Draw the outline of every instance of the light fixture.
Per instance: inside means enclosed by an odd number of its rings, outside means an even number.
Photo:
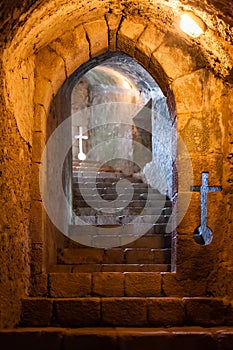
[[[207,27],[200,17],[196,16],[193,12],[189,11],[191,12],[186,12],[181,15],[180,20],[180,26],[181,30],[191,37],[196,38],[203,34],[206,31]]]

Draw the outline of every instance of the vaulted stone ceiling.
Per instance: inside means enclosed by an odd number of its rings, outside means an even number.
[[[229,82],[233,82],[233,50],[231,46],[233,39],[233,4],[231,1],[219,0],[205,0],[201,1],[193,0],[127,0],[123,1],[111,0],[89,0],[81,1],[59,0],[53,1],[37,0],[3,0],[2,5],[3,31],[1,43],[8,42],[7,46],[11,48],[7,53],[8,58],[11,54],[15,57],[19,55],[26,57],[31,55],[41,47],[47,44],[52,40],[71,28],[75,25],[86,22],[109,13],[121,14],[124,16],[134,17],[134,20],[142,20],[146,23],[149,19],[159,28],[164,32],[169,31],[179,36],[184,40],[192,43],[194,47],[201,50],[202,53],[207,60],[207,64],[220,76]],[[208,29],[204,36],[194,40],[181,33],[178,28],[179,15],[185,10],[191,10],[201,17],[207,25]]]

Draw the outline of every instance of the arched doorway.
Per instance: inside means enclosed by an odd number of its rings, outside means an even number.
[[[69,120],[66,138],[72,139],[72,147],[66,157],[63,167],[63,185],[67,200],[68,206],[59,205],[58,211],[67,213],[64,221],[68,227],[64,236],[55,232],[57,243],[56,261],[62,265],[67,265],[76,271],[171,271],[171,231],[167,226],[172,210],[172,126],[164,95],[157,84],[147,71],[134,60],[120,53],[112,53],[100,56],[90,61],[75,72],[62,86],[52,104],[51,113],[57,121],[55,126],[65,120]]]

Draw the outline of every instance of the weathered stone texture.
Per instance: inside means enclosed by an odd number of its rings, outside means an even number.
[[[28,286],[29,270],[29,261],[28,257],[29,245],[29,220],[30,198],[29,186],[30,180],[30,163],[31,153],[30,148],[20,135],[14,118],[10,111],[7,112],[3,100],[1,100],[1,117],[0,140],[0,206],[1,210],[0,217],[0,232],[1,238],[0,253],[1,257],[0,288],[0,307],[1,311],[0,318],[0,327],[14,326],[18,322],[20,311],[20,298],[25,295]],[[2,92],[2,84],[0,88]]]
[[[109,46],[109,50],[113,50],[114,51],[116,50],[116,46],[117,32],[119,26],[122,18],[121,16],[110,13],[111,14],[106,14],[106,19],[108,27]]]
[[[42,262],[44,253],[43,234],[40,230],[43,219],[38,182],[39,165],[45,137],[47,113],[53,96],[64,81],[80,64],[108,50],[108,44],[111,50],[119,49],[136,58],[149,69],[165,93],[172,90],[178,117],[178,129],[192,156],[195,183],[199,182],[202,170],[209,171],[211,185],[223,185],[222,194],[208,194],[208,208],[211,214],[207,220],[215,236],[210,246],[197,246],[193,241],[192,233],[200,219],[199,194],[194,194],[186,215],[178,228],[177,243],[177,272],[147,277],[125,275],[125,292],[129,295],[159,295],[161,278],[163,296],[192,296],[217,295],[231,300],[233,294],[232,231],[233,151],[232,114],[233,110],[232,79],[232,35],[229,12],[232,8],[231,2],[216,0],[200,2],[200,9],[212,5],[211,9],[218,9],[217,14],[204,13],[210,29],[216,27],[217,35],[211,39],[211,30],[199,40],[177,40],[165,39],[156,24],[164,25],[164,32],[170,31],[174,13],[167,8],[169,2],[161,2],[165,7],[151,5],[149,1],[120,2],[94,1],[79,2],[73,1],[37,2],[25,1],[16,0],[4,2],[2,43],[5,48],[2,80],[6,86],[1,86],[2,104],[0,139],[1,159],[1,217],[0,221],[1,247],[0,309],[1,313],[0,326],[13,326],[19,321],[20,299],[26,294],[35,295],[47,295],[47,276],[43,270]],[[98,325],[101,320],[99,299],[77,300],[75,305],[68,300],[55,300],[54,324],[73,326]],[[147,305],[144,298],[127,300],[121,299],[107,300],[103,308],[103,322],[112,325],[128,325],[132,322],[139,326],[147,324]],[[209,299],[206,303],[200,300],[185,300],[185,306],[190,323],[209,325],[214,325],[226,322],[232,323],[232,310]],[[81,277],[74,274],[63,279],[57,275],[50,278],[50,293],[57,296],[84,295],[90,292],[90,276],[85,274]],[[52,300],[34,299],[23,305],[22,325],[49,325],[52,313]],[[174,349],[181,347],[197,349],[201,343],[204,349],[215,349],[211,333],[189,334],[175,332]],[[123,276],[118,274],[116,287],[106,286],[112,277],[95,274],[93,290],[97,295],[121,294],[123,290]],[[83,255],[79,261],[101,263],[104,255],[95,252],[90,256]],[[221,333],[221,345],[229,350],[228,342],[232,341],[232,334]],[[150,321],[156,325],[158,304],[150,305]],[[174,323],[171,313],[166,316],[162,309],[160,323]],[[228,85],[210,75],[203,67],[203,63],[219,77],[226,78]],[[184,316],[180,303],[175,301],[172,305],[179,316],[177,322]],[[144,258],[131,253],[127,255],[128,261],[140,262]],[[76,258],[63,255],[59,260],[71,265]],[[31,233],[29,227],[30,192],[33,200],[31,222]],[[122,349],[127,348],[131,334],[121,341]],[[79,290],[76,283],[80,278],[86,281]],[[29,289],[29,266],[32,273],[33,283]],[[32,242],[30,266],[29,261],[29,242]],[[155,24],[146,27],[150,17]],[[208,60],[207,64],[199,55],[199,51]],[[227,16],[225,24],[221,19],[224,12]],[[122,14],[125,18],[118,30]],[[190,0],[189,5],[195,6],[194,0]],[[31,156],[36,163],[31,166]],[[50,236],[48,242],[55,245]],[[55,339],[54,349],[59,346]],[[228,321],[224,320],[224,314],[228,316]],[[167,23],[161,23],[166,17]]]
[[[148,320],[150,325],[159,327],[164,326],[171,326],[175,325],[176,326],[185,324],[185,311],[184,306],[181,300],[177,298],[149,298],[148,303]]]
[[[70,31],[66,32],[66,33],[51,43],[50,47],[55,50],[58,55],[64,60],[65,64],[65,69],[68,76],[74,72],[78,67],[89,59],[89,44],[86,37],[86,33],[83,26],[79,26]]]
[[[202,112],[203,108],[203,98],[205,78],[205,70],[202,69],[195,72],[176,79],[172,84],[172,88],[174,92],[176,102],[176,106],[177,114],[191,113],[195,113]]]
[[[151,55],[162,43],[164,39],[165,34],[160,31],[159,29],[152,25],[149,25],[140,36],[137,43],[136,48],[144,53],[148,58],[149,59]]]
[[[153,54],[154,58],[159,62],[161,62],[161,65],[168,77],[172,80],[190,73],[191,72],[203,67],[204,63],[200,62],[202,58],[195,57],[196,54],[192,47],[193,46],[189,46],[178,37],[171,34],[168,36],[166,36],[166,39]]]
[[[5,91],[3,91],[4,96],[9,110],[12,110],[16,119],[18,128],[21,135],[26,142],[32,143],[33,117],[34,112],[33,103],[35,84],[34,78],[35,60],[34,56],[31,56],[17,64],[15,62],[15,66],[5,70],[7,84],[5,84]]]
[[[111,273],[105,272],[101,272],[99,273],[97,272],[93,274],[93,291],[94,295],[105,297],[112,296],[124,296],[124,275],[121,273],[115,272]]]
[[[140,273],[134,272],[136,273],[125,273],[125,292],[126,296],[150,296],[160,296],[161,294],[161,276],[160,274],[150,273]]]
[[[106,298],[102,306],[102,313],[103,323],[107,325],[116,326],[122,325],[123,326],[128,326],[132,324],[139,326],[147,324],[147,313],[146,300],[141,298]]]
[[[89,40],[90,46],[90,51],[91,57],[94,57],[108,50],[108,31],[107,24],[104,18],[100,20],[88,23],[85,24],[84,27],[86,31]]]
[[[99,298],[91,298],[87,299],[77,298],[74,300],[70,299],[62,300],[62,299],[54,301],[55,313],[55,319],[53,320],[54,324],[64,326],[72,327],[77,326],[77,327],[90,326],[96,326],[100,324],[100,302]]]
[[[35,77],[41,79],[42,78],[51,82],[53,93],[55,94],[59,88],[65,80],[67,76],[66,71],[64,60],[52,47],[48,46],[40,50],[36,58],[35,65]],[[38,91],[38,86],[36,86],[35,96]],[[51,95],[50,98],[51,100]]]
[[[129,54],[133,56],[135,44],[140,35],[143,33],[145,27],[144,25],[140,23],[136,23],[130,20],[125,19],[122,23],[118,32],[117,43],[117,48],[124,52]]]
[[[52,300],[40,298],[36,298],[32,299],[33,298],[29,299],[24,299],[22,302],[22,311],[20,323],[21,326],[48,326],[50,323],[52,315]]]
[[[91,274],[83,273],[79,274],[75,273],[54,273],[56,274],[51,273],[49,276],[49,288],[50,296],[58,298],[67,297],[78,297],[87,296],[91,294]]]

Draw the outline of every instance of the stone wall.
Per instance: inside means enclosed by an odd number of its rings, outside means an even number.
[[[0,327],[13,326],[18,321],[21,310],[20,300],[28,292],[30,268],[29,261],[30,237],[29,223],[30,213],[30,204],[31,200],[30,195],[31,169],[31,147],[21,136],[18,130],[13,114],[6,109],[3,98],[1,100],[1,117],[0,140],[0,206],[1,210],[0,219],[0,234],[1,238],[0,253],[1,257],[0,278]],[[3,97],[4,91],[1,83],[1,92]]]
[[[221,185],[224,190],[220,193],[208,194],[208,223],[214,234],[212,243],[208,246],[200,246],[193,242],[193,231],[199,223],[200,216],[199,193],[189,193],[190,183],[187,179],[187,159],[178,156],[178,173],[185,186],[179,189],[178,206],[178,216],[187,209],[187,213],[179,224],[175,238],[176,252],[176,272],[163,275],[163,285],[168,295],[219,296],[233,300],[232,221],[233,182],[232,175],[232,112],[233,108],[232,85],[232,46],[223,39],[233,40],[227,25],[223,23],[218,29],[219,37],[213,36],[211,31],[195,42],[177,33],[173,25],[174,16],[180,14],[177,8],[174,15],[168,2],[160,8],[148,1],[124,3],[101,1],[71,2],[61,0],[58,7],[57,2],[48,2],[14,1],[14,9],[10,1],[4,4],[3,31],[1,38],[4,47],[3,62],[4,81],[1,123],[1,181],[1,233],[2,237],[1,294],[2,326],[13,326],[19,319],[20,299],[27,291],[29,272],[29,252],[30,238],[33,243],[31,251],[31,268],[33,272],[33,281],[30,292],[39,295],[47,293],[47,273],[43,258],[44,250],[44,213],[38,185],[38,170],[46,135],[47,116],[53,98],[64,81],[82,64],[108,50],[119,50],[138,60],[154,77],[167,97],[168,105],[173,123],[177,112],[177,128],[189,150],[194,174],[193,185],[200,185],[202,171],[209,171],[209,185]],[[210,28],[215,29],[215,22],[209,14],[205,13]],[[29,217],[30,201],[29,188],[31,192],[31,228],[29,233]],[[191,195],[191,203],[187,206]]]

